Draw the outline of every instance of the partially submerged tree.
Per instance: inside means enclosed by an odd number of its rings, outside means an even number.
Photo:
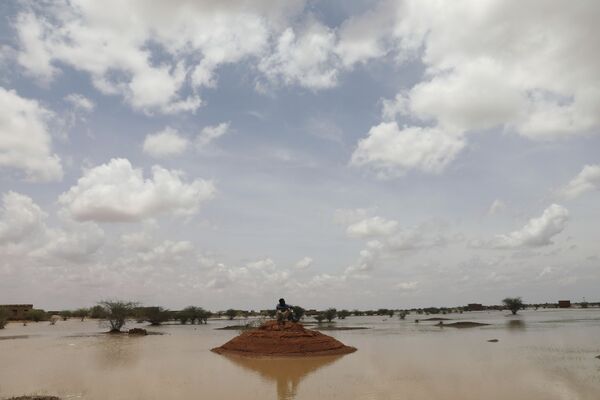
[[[138,303],[116,300],[110,301],[109,299],[98,303],[103,308],[105,317],[104,318],[110,324],[110,332],[120,332],[121,328],[125,325],[127,318],[133,314]]]
[[[292,308],[294,316],[295,316],[296,320],[300,320],[305,314],[306,310],[302,307],[298,306],[293,306]]]
[[[320,312],[313,316],[314,319],[317,320],[318,323],[321,323],[325,318],[325,317],[324,313]]]
[[[399,315],[399,319],[404,320],[408,314],[408,312],[404,310],[402,311],[400,311],[398,317]]]
[[[233,309],[229,309],[225,311],[225,315],[227,316],[229,320],[233,320],[238,314],[238,311]]]
[[[330,322],[337,317],[337,310],[334,308],[329,308],[324,312],[325,320],[326,318],[328,322]]]
[[[107,315],[105,308],[101,305],[100,304],[93,306],[89,311],[89,317],[95,319],[105,319]]]
[[[347,310],[344,309],[337,312],[337,317],[340,319],[344,319],[350,315],[350,312]]]
[[[523,308],[523,303],[521,297],[516,297],[514,298],[504,298],[503,302],[507,309],[511,311],[513,315],[516,315],[519,310]]]
[[[72,315],[72,312],[68,310],[64,310],[59,313],[59,314],[63,321],[67,321]]]
[[[80,318],[82,322],[84,321],[87,316],[88,316],[90,311],[86,308],[80,308],[72,312],[73,317]]]
[[[168,321],[170,318],[170,311],[157,306],[155,307],[146,307],[143,309],[144,319],[152,325],[155,326],[161,325],[164,322]]]

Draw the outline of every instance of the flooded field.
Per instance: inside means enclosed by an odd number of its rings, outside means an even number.
[[[491,324],[486,326],[461,329],[436,326],[437,321],[424,321],[429,317],[411,315],[405,320],[381,317],[353,317],[337,322],[338,326],[366,327],[370,329],[325,332],[359,351],[344,356],[297,359],[256,359],[216,355],[209,350],[237,335],[236,331],[214,330],[231,323],[227,321],[209,321],[208,325],[166,325],[147,329],[165,334],[142,337],[104,335],[97,321],[59,321],[53,327],[46,322],[22,324],[10,323],[0,334],[0,398],[28,394],[51,394],[66,399],[303,399],[480,399],[567,400],[600,398],[600,320],[600,309],[576,310],[522,311],[520,316],[508,316],[502,312],[481,312],[442,316],[453,319],[449,323],[462,320]]]

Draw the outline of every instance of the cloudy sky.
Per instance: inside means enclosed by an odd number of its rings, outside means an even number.
[[[0,6],[0,303],[25,302],[51,309],[89,305],[106,298],[121,298],[176,308],[194,303],[211,309],[271,307],[279,296],[306,307],[404,307],[498,302],[506,296],[522,296],[526,302],[596,299],[600,282],[600,24],[600,4],[596,1],[328,1],[117,1],[1,1]]]

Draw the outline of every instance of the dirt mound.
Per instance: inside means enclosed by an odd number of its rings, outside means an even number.
[[[252,356],[314,356],[346,354],[356,351],[356,348],[347,346],[335,339],[319,332],[305,329],[300,323],[286,322],[283,326],[279,326],[276,321],[269,321],[259,327],[244,332],[223,345],[211,350],[217,353],[234,354]]]

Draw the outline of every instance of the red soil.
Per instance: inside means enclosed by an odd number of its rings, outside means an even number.
[[[280,327],[276,321],[269,321],[258,328],[244,332],[223,345],[211,350],[219,354],[233,354],[253,356],[316,356],[345,354],[355,352],[356,348],[347,346],[335,339],[319,332],[305,329],[301,324],[289,322]]]

